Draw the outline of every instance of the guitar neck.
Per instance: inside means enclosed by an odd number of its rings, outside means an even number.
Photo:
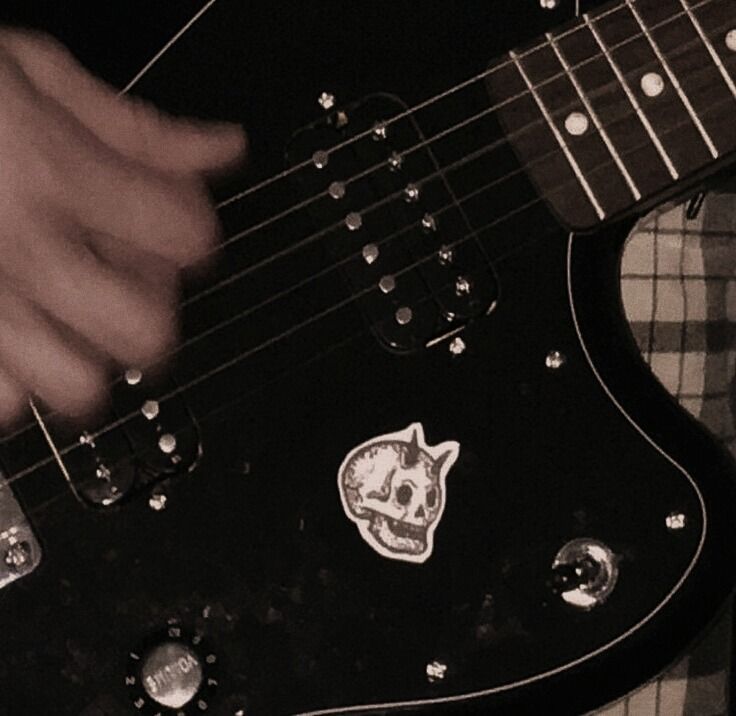
[[[628,0],[603,6],[527,47],[513,51],[488,76],[489,89],[501,106],[499,115],[511,142],[535,184],[564,225],[581,231],[677,192],[695,178],[712,171],[736,149],[736,81],[736,5],[728,0]]]

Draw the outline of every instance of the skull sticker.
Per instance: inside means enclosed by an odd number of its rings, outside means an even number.
[[[456,441],[448,441],[432,446],[426,445],[422,423],[414,423],[404,430],[370,439],[351,451],[341,465],[338,475],[338,487],[343,507],[348,518],[356,524],[363,539],[376,551],[384,557],[418,563],[424,562],[432,555],[434,532],[443,514],[446,500],[446,476],[458,457],[460,446]]]

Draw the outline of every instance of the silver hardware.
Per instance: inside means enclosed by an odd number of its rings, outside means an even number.
[[[364,246],[362,250],[362,254],[365,261],[369,265],[375,262],[379,256],[379,250],[376,244],[370,243]]]
[[[335,181],[330,184],[328,188],[328,192],[332,199],[342,199],[345,195],[345,186],[343,182]]]
[[[386,122],[380,121],[374,124],[372,131],[372,136],[375,141],[381,141],[387,139],[387,131]]]
[[[541,9],[551,10],[556,9],[559,5],[559,0],[539,0]]]
[[[151,495],[149,499],[149,506],[152,510],[157,511],[163,511],[166,507],[167,501],[167,497],[164,493],[158,492]]]
[[[413,316],[413,310],[409,307],[400,307],[395,314],[395,319],[399,325],[406,325],[412,320]]]
[[[160,437],[158,442],[159,448],[164,454],[169,454],[173,453],[176,448],[177,444],[175,436],[169,433],[165,433]]]
[[[403,164],[403,157],[398,152],[394,151],[389,157],[388,161],[389,167],[391,171],[396,171],[400,170]]]
[[[731,29],[726,35],[725,42],[728,49],[732,51],[736,52],[736,29]]]
[[[438,660],[433,660],[426,665],[426,674],[427,680],[431,683],[435,683],[444,679],[447,673],[448,668],[446,663]]]
[[[141,683],[149,697],[158,704],[172,710],[181,709],[193,700],[201,686],[204,676],[202,664],[195,652],[182,643],[167,641],[155,647],[146,656],[141,667]],[[197,705],[205,703],[200,700]]]
[[[676,531],[684,529],[686,525],[686,515],[680,512],[675,511],[668,514],[665,521],[668,529],[672,531]]]
[[[9,547],[5,552],[4,561],[7,567],[13,572],[18,572],[24,569],[28,563],[31,557],[31,550],[29,544],[24,542],[16,542]]]
[[[545,358],[545,363],[546,367],[552,370],[557,370],[561,368],[566,362],[566,356],[558,350],[551,350]]]
[[[91,448],[95,448],[95,442],[92,436],[86,431],[80,435],[79,440],[79,444],[87,446]]]
[[[467,347],[465,342],[461,337],[457,336],[449,344],[449,349],[450,353],[454,356],[458,356],[464,353]]]
[[[470,280],[463,276],[458,276],[455,283],[455,292],[457,296],[466,296],[470,294],[472,286]]]
[[[404,196],[404,200],[408,203],[414,203],[418,201],[420,197],[420,191],[418,186],[413,183],[409,183],[405,188],[403,192]]]
[[[451,322],[455,320],[456,316],[455,312],[449,311],[442,311],[442,316],[447,322]]]
[[[564,545],[555,557],[552,568],[556,578],[557,591],[565,602],[584,611],[588,611],[604,603],[615,587],[619,574],[618,559],[609,547],[597,540],[586,538],[579,538],[571,541]]]
[[[565,128],[570,135],[575,136],[581,136],[589,129],[589,122],[588,118],[585,114],[576,111],[569,114],[565,121]]]
[[[100,463],[97,467],[95,473],[97,478],[103,480],[110,480],[112,474],[109,468],[105,464]]]
[[[333,94],[326,92],[322,92],[318,99],[318,104],[325,110],[329,110],[333,108],[335,104],[335,97]]]
[[[329,159],[329,155],[327,151],[322,150],[318,150],[313,153],[312,157],[312,161],[316,168],[321,169],[327,166]]]
[[[454,253],[451,247],[443,245],[438,252],[438,260],[441,265],[446,266],[452,263],[454,259]]]
[[[348,124],[348,115],[343,111],[341,110],[337,112],[336,119],[336,126],[339,130]]]
[[[651,98],[658,96],[665,90],[665,84],[664,80],[660,74],[654,72],[650,72],[643,75],[641,81],[641,88],[645,95]]]
[[[423,217],[421,221],[421,226],[425,232],[432,232],[436,231],[437,227],[436,219],[430,213],[426,213]]]
[[[384,275],[379,281],[379,288],[385,295],[391,292],[395,289],[396,283],[394,276],[390,275]]]
[[[142,372],[138,369],[129,369],[125,371],[124,376],[127,384],[132,386],[140,383],[143,376]]]
[[[360,214],[356,212],[350,212],[345,219],[345,224],[347,228],[351,231],[355,231],[361,228],[362,224],[362,218]]]
[[[141,409],[142,414],[149,420],[154,420],[159,414],[159,402],[152,400],[146,400]]]

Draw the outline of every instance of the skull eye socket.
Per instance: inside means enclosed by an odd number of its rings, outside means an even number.
[[[428,507],[432,508],[435,506],[437,499],[437,492],[435,488],[432,488],[427,491],[426,498],[426,502]]]
[[[407,484],[403,484],[397,489],[396,494],[396,499],[399,504],[403,505],[407,505],[411,501],[413,492],[411,486]]]

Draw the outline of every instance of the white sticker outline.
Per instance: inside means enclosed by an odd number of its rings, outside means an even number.
[[[404,429],[369,438],[349,451],[340,466],[337,476],[337,485],[343,510],[350,521],[356,525],[363,540],[376,552],[385,558],[419,564],[426,562],[432,555],[434,547],[434,535],[444,513],[447,500],[447,492],[446,479],[460,453],[460,443],[454,440],[444,441],[432,446],[426,442],[424,428],[422,422],[414,422]],[[377,540],[370,530],[371,522],[367,518],[356,515],[347,498],[344,479],[352,461],[362,452],[372,447],[384,445],[388,446],[411,445],[413,441],[417,448],[429,456],[433,463],[439,463],[439,471],[436,477],[440,498],[440,502],[436,517],[426,527],[426,548],[418,554],[393,550]]]

